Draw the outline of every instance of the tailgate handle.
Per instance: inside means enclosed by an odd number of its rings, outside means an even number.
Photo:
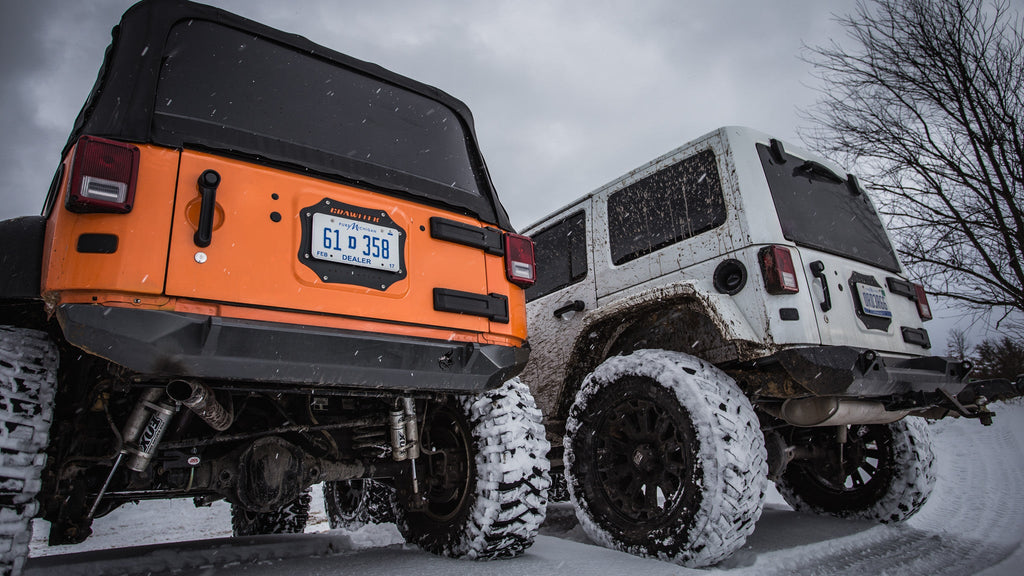
[[[823,312],[828,312],[832,306],[831,299],[826,276],[824,273],[824,266],[823,262],[819,260],[810,263],[809,266],[813,276],[821,281],[824,296],[824,300],[820,303],[820,307]]]
[[[203,248],[209,246],[212,240],[212,235],[216,201],[216,191],[221,181],[220,175],[212,169],[207,169],[199,176],[197,184],[201,198],[202,198],[198,228],[194,235],[194,242],[196,246]]]
[[[565,314],[569,312],[578,312],[585,309],[585,303],[581,300],[575,300],[568,303],[555,310],[553,313],[555,317],[560,318]]]

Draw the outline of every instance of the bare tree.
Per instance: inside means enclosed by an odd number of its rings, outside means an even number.
[[[950,330],[947,342],[947,356],[953,359],[961,362],[965,360],[969,357],[971,347],[968,341],[966,330],[959,328],[954,328]]]
[[[848,48],[835,41],[828,45],[809,49],[807,60],[814,64],[823,82],[818,105],[806,114],[816,127],[802,135],[807,143],[860,170],[862,179],[875,189],[882,213],[886,214],[903,260],[933,294],[954,299],[973,311],[986,312],[996,308],[1006,318],[1024,309],[1024,289],[1022,192],[1024,185],[1024,21],[1008,0],[858,0],[854,14],[838,17],[855,47]],[[1024,334],[1024,326],[1003,326]]]

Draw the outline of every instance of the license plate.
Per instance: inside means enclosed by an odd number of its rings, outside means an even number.
[[[321,213],[314,213],[312,219],[311,255],[316,259],[400,273],[400,253],[399,230],[393,228]]]
[[[858,293],[863,313],[867,315],[884,318],[892,318],[892,313],[889,308],[884,290],[878,287],[859,283],[855,284]]]

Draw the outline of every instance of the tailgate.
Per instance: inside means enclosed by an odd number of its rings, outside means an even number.
[[[930,346],[918,312],[913,286],[895,274],[869,265],[815,250],[800,248],[799,253],[805,277],[803,285],[810,286],[815,305],[814,309],[822,345],[861,347],[895,353],[924,354]]]
[[[479,333],[489,331],[488,317],[435,311],[434,288],[488,295],[487,256],[479,249],[431,238],[429,219],[440,211],[416,203],[351,187],[188,150],[182,152],[167,273],[166,294],[172,296],[274,310],[296,311]],[[206,170],[214,170],[219,176],[208,246],[197,240],[203,202],[197,182]],[[479,227],[473,219],[446,213],[445,217]]]

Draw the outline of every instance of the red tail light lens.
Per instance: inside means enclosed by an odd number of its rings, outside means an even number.
[[[508,280],[520,287],[525,288],[533,285],[536,280],[535,272],[536,270],[533,241],[525,236],[507,233],[504,237],[506,272]]]
[[[137,179],[140,153],[136,146],[90,136],[84,136],[79,139],[75,150],[65,207],[70,211],[78,213],[126,213],[132,210]]]
[[[800,292],[797,277],[791,254],[788,248],[781,246],[769,246],[759,251],[759,258],[766,289],[771,294],[791,294]]]
[[[933,318],[931,310],[924,287],[920,284],[914,284],[916,295],[915,299],[920,318],[923,320],[929,320]]]

